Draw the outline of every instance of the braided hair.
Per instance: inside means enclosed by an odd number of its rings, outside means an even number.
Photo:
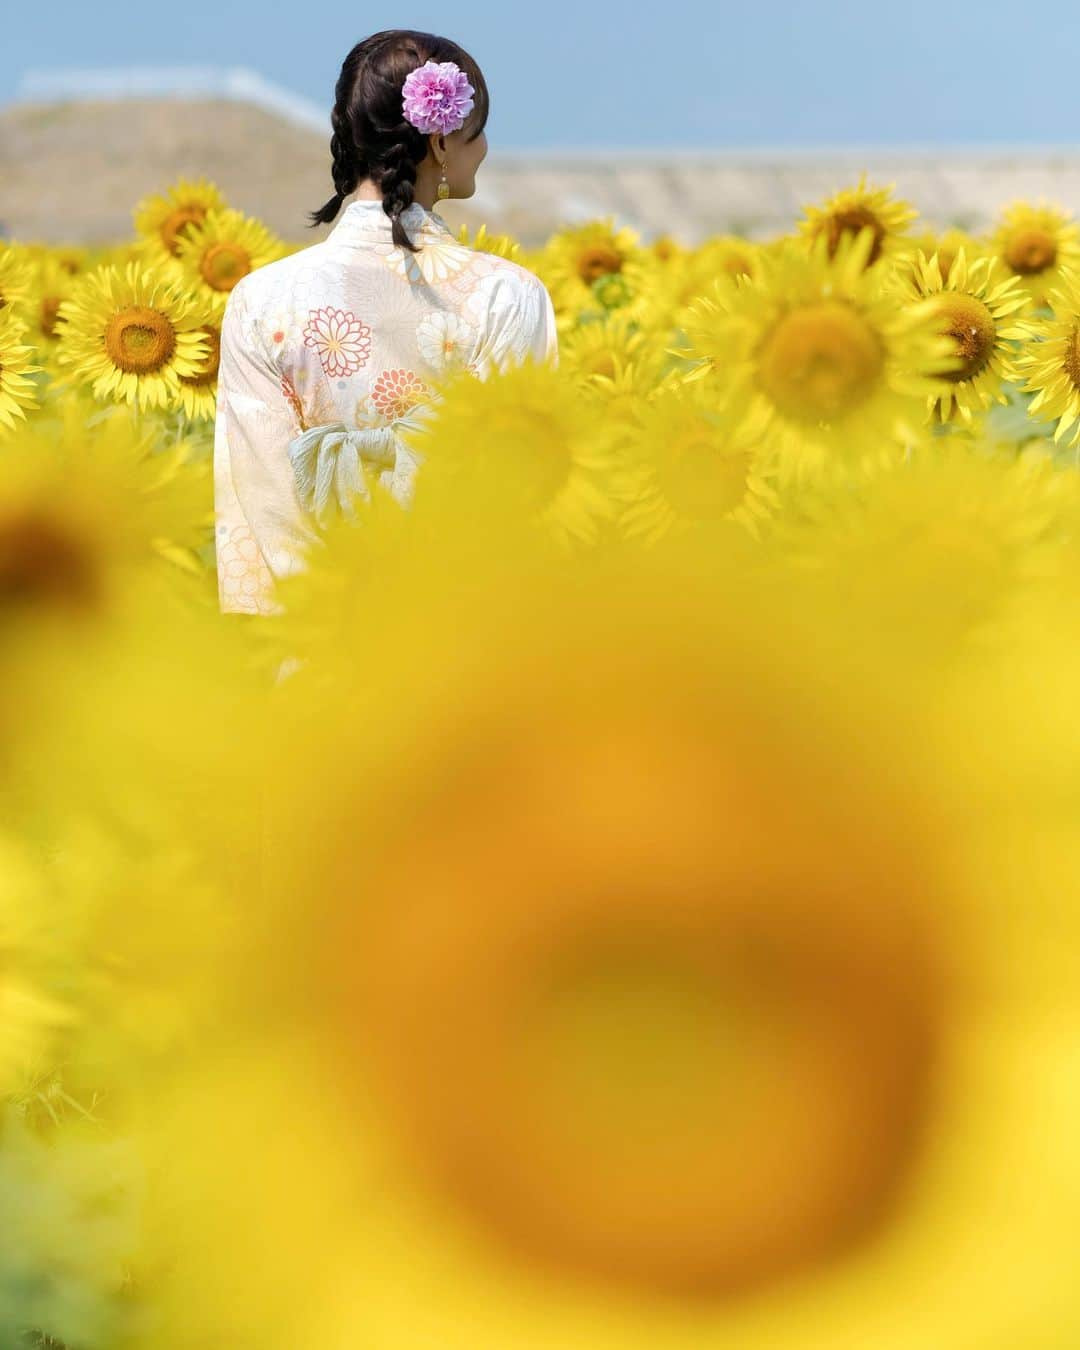
[[[474,108],[467,122],[467,138],[472,141],[483,132],[489,105],[486,83],[475,61],[457,43],[428,33],[397,29],[381,31],[361,41],[347,54],[335,87],[335,102],[331,117],[331,172],[336,194],[310,216],[311,227],[330,222],[338,215],[344,200],[363,179],[371,178],[381,191],[383,210],[391,221],[394,244],[417,253],[402,224],[401,215],[413,202],[418,167],[428,154],[429,138],[404,119],[401,89],[408,74],[429,60],[456,62],[466,74],[474,90]]]

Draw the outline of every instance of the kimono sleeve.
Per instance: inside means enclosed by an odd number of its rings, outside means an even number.
[[[241,287],[232,291],[222,319],[214,443],[215,534],[220,609],[226,612],[271,613],[280,611],[274,597],[274,579],[302,569],[304,555],[314,536],[296,492],[293,471],[287,452],[288,442],[303,429],[283,390],[281,373],[263,347]]]
[[[529,358],[558,365],[558,348],[555,315],[550,294],[540,279],[522,270],[518,272],[494,276],[486,289],[484,322],[474,364],[482,375],[493,368],[500,370]]]

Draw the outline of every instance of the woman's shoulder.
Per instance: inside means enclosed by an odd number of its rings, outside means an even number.
[[[269,303],[305,285],[318,271],[326,253],[326,240],[322,240],[297,249],[277,259],[263,264],[244,275],[235,285],[230,295],[239,295],[239,303],[250,309],[264,308]]]
[[[516,303],[530,306],[543,305],[550,302],[549,294],[544,283],[538,275],[521,264],[497,254],[476,251],[474,264],[480,293],[495,303]]]
[[[538,275],[521,264],[497,254],[484,252],[477,255],[485,260],[491,274],[505,280],[508,284],[517,285],[528,291],[545,290],[544,284]]]

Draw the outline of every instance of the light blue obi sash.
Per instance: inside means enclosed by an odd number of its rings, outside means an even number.
[[[288,450],[300,502],[321,526],[338,513],[356,522],[356,503],[370,501],[369,475],[405,506],[411,500],[414,475],[421,456],[402,442],[400,430],[419,428],[429,414],[425,405],[419,405],[389,423],[373,414],[360,414],[361,425],[350,427],[343,422],[315,425],[290,440]]]

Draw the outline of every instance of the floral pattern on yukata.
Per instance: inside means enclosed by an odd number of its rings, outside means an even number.
[[[316,351],[325,372],[330,378],[340,378],[354,373],[367,364],[371,350],[371,328],[350,311],[327,306],[310,312],[304,335],[305,346]]]
[[[268,613],[272,611],[272,577],[254,536],[246,523],[218,530],[217,549],[217,565],[220,603],[223,610],[253,613]]]
[[[391,420],[403,417],[412,408],[428,396],[428,388],[415,372],[404,369],[389,369],[382,372],[373,384],[370,396],[371,404],[379,414]]]
[[[434,369],[441,372],[467,365],[471,358],[477,337],[477,329],[460,315],[452,311],[433,311],[422,318],[417,326],[416,337],[418,351],[423,360]]]
[[[413,284],[427,284],[444,283],[464,271],[469,265],[472,255],[455,241],[444,241],[436,239],[426,239],[419,254],[414,254],[391,243],[376,244],[374,248],[375,253],[384,259],[390,268]]]

